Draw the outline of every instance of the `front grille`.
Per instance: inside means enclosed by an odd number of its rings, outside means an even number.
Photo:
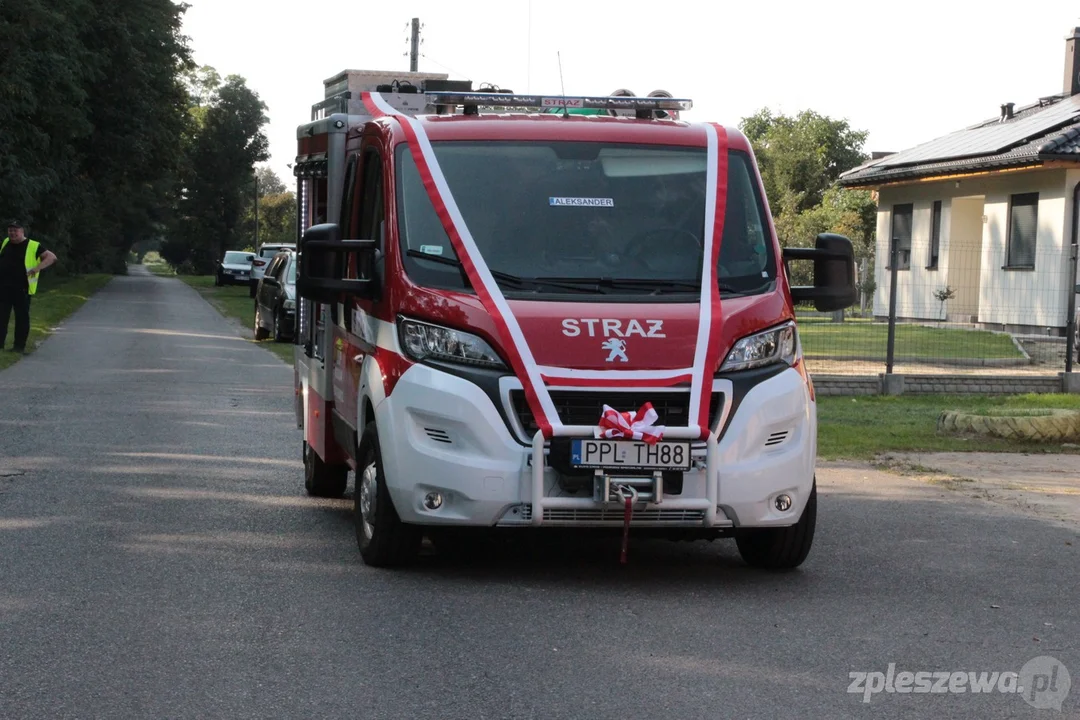
[[[647,402],[651,402],[659,417],[657,424],[674,427],[686,427],[689,422],[689,402],[690,394],[688,390],[673,391],[640,390],[628,391],[613,390],[609,391],[551,391],[550,395],[559,415],[559,420],[565,425],[595,425],[599,422],[605,403],[620,412],[635,412]],[[511,390],[510,395],[512,406],[528,438],[534,435],[538,428],[527,402],[523,390]],[[723,393],[713,392],[710,407],[710,426],[714,425],[721,412],[724,398]]]
[[[553,524],[564,523],[615,523],[622,524],[624,520],[624,508],[612,506],[586,509],[544,509],[544,522]],[[633,511],[631,524],[673,524],[682,525],[703,523],[705,514],[703,510],[673,509],[654,508]],[[521,507],[521,520],[530,521],[532,517],[532,504],[526,504]]]

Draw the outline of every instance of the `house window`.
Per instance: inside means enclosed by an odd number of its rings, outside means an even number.
[[[1013,194],[1010,199],[1008,224],[1006,269],[1033,269],[1035,265],[1035,255],[1038,212],[1038,193]]]
[[[897,265],[898,270],[910,270],[913,208],[913,204],[893,205],[892,218],[892,227],[891,238],[896,246],[898,260]]]
[[[932,209],[929,257],[926,269],[935,271],[938,267],[941,229],[942,201],[934,201]]]

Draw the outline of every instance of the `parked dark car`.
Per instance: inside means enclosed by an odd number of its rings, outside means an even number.
[[[216,270],[215,285],[219,286],[232,284],[247,285],[250,279],[252,264],[256,257],[253,253],[241,251],[227,251],[219,263]]]
[[[262,278],[258,282],[255,301],[254,334],[256,340],[263,340],[272,335],[275,341],[282,342],[292,339],[294,333],[296,306],[295,282],[296,278],[296,255],[294,251],[281,251],[271,259]]]

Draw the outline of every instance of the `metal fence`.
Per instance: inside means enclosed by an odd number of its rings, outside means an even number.
[[[862,292],[859,304],[835,314],[797,308],[801,339],[808,370],[815,375],[923,375],[1046,376],[1072,371],[1077,362],[1076,293],[1077,246],[1005,254],[1007,263],[992,263],[980,247],[950,247],[947,255],[937,256],[932,247],[926,257],[913,257],[911,250],[894,240],[889,253],[880,252],[875,265],[859,268]]]

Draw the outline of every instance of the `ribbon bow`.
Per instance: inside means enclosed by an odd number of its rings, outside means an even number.
[[[653,426],[658,419],[658,414],[650,403],[646,403],[635,413],[625,412],[619,413],[609,406],[605,404],[596,434],[596,438],[626,438],[636,440],[641,440],[651,445],[658,443],[662,438],[665,426]]]

